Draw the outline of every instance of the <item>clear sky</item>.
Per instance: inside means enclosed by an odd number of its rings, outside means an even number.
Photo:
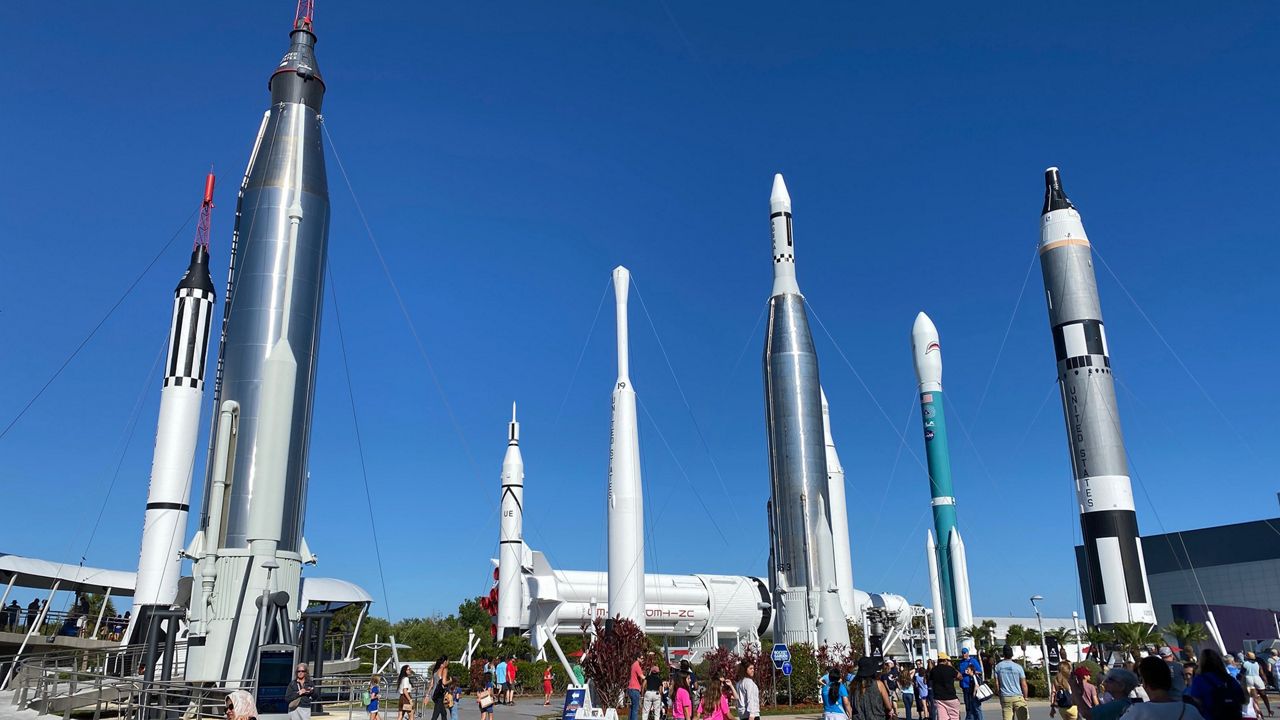
[[[611,298],[592,325],[614,265],[632,268],[632,374],[639,394],[649,571],[765,574],[768,477],[761,376],[762,314],[771,284],[768,197],[773,172],[784,172],[793,196],[799,282],[821,323],[812,322],[847,482],[856,586],[928,602],[924,541],[930,508],[908,335],[916,312],[927,310],[941,329],[959,521],[968,549],[976,614],[1026,614],[1034,592],[1050,614],[1069,614],[1078,601],[1071,547],[1079,535],[1038,262],[1033,267],[1044,167],[1057,164],[1092,238],[1142,531],[1149,533],[1276,516],[1275,439],[1268,413],[1276,406],[1276,181],[1280,11],[1274,3],[865,3],[643,2],[321,3],[315,14],[329,131],[439,381],[433,382],[329,149],[332,278],[342,319],[389,597],[381,589],[332,297],[327,297],[315,411],[307,540],[322,562],[311,572],[360,582],[394,618],[452,610],[462,598],[487,592],[497,541],[498,480],[510,403],[519,401],[526,469],[526,540],[562,569],[603,569],[610,396],[615,373]],[[0,428],[9,423],[195,209],[209,163],[220,171],[212,244],[220,311],[237,187],[267,98],[266,79],[287,46],[291,1],[187,3],[9,2],[0,9],[3,160],[0,201]],[[186,265],[192,223],[0,444],[0,551],[126,569],[134,567],[147,487],[172,289]]]

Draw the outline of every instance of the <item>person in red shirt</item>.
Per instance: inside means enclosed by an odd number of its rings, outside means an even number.
[[[517,668],[515,656],[508,657],[507,668],[507,679],[506,704],[513,704],[514,688],[517,675]]]
[[[641,663],[642,653],[638,653],[630,668],[627,695],[629,703],[629,709],[628,720],[638,720],[641,700],[641,691],[645,681],[645,673]],[[653,653],[649,653],[650,659],[654,657]]]

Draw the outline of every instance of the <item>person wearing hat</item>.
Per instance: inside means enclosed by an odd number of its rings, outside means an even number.
[[[955,684],[960,674],[951,664],[950,657],[944,652],[938,652],[938,662],[929,672],[929,695],[932,701],[933,716],[934,720],[960,720],[961,715],[960,704],[956,694]]]
[[[1082,664],[1072,671],[1071,679],[1072,685],[1073,704],[1077,709],[1078,715],[1086,720],[1090,718],[1089,710],[1101,703],[1097,686],[1092,683],[1092,674],[1089,668]]]
[[[1262,679],[1260,665],[1254,652],[1247,652],[1246,658],[1241,667],[1242,683],[1245,687],[1257,691],[1258,696],[1263,700],[1268,715],[1272,714],[1271,708],[1266,690],[1266,686]]]
[[[1131,706],[1140,701],[1130,695],[1141,685],[1141,681],[1136,674],[1121,667],[1113,667],[1107,671],[1102,680],[1101,686],[1113,699],[1107,702],[1091,706],[1082,703],[1078,704],[1079,716],[1085,720],[1117,720],[1128,712]],[[1185,718],[1182,720],[1194,720],[1194,718]]]
[[[1160,658],[1165,661],[1170,670],[1172,681],[1170,695],[1181,701],[1185,688],[1185,678],[1183,672],[1183,667],[1181,663],[1177,661],[1171,648],[1167,646],[1161,646],[1158,651]]]
[[[859,720],[885,720],[896,717],[896,707],[889,694],[884,681],[878,676],[876,659],[872,657],[863,657],[858,660],[856,673],[851,685],[851,705]]]
[[[976,688],[982,681],[984,671],[981,663],[977,658],[970,655],[970,650],[966,647],[961,649],[961,659],[956,668],[960,675],[960,681],[964,696],[965,720],[984,720],[980,702],[975,695]]]
[[[1000,699],[1003,720],[1028,720],[1028,708],[1026,700],[1028,693],[1026,677],[1024,669],[1012,660],[1013,656],[1013,648],[1007,645],[1002,649],[1003,660],[994,667],[994,674]]]

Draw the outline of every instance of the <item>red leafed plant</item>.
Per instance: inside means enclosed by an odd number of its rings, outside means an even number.
[[[602,618],[596,618],[591,625],[594,635],[582,663],[583,671],[594,687],[597,703],[606,707],[621,707],[624,690],[627,686],[631,664],[649,650],[647,637],[633,621],[619,617],[608,623]],[[583,629],[585,634],[588,626],[584,624]]]

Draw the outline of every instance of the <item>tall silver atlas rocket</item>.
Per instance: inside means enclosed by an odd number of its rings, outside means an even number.
[[[190,263],[175,292],[156,437],[130,623],[122,639],[123,644],[142,643],[153,609],[170,607],[177,599],[182,560],[180,554],[186,529],[210,335],[215,293],[209,270],[209,243],[215,179],[213,171],[207,175]]]
[[[1080,215],[1063,190],[1058,168],[1052,166],[1045,171],[1045,193],[1038,249],[1042,270],[1081,521],[1086,579],[1091,599],[1093,624],[1106,626],[1126,622],[1155,623],[1138,529],[1109,356],[1089,242]]]
[[[302,536],[308,475],[307,462],[327,247],[329,204],[320,123],[325,88],[315,57],[310,2],[302,2],[290,33],[291,45],[267,82],[272,101],[262,120],[239,193],[216,385],[216,413],[202,521],[187,553],[195,561],[186,678],[191,681],[253,676],[255,651],[262,644],[294,642],[294,623],[299,619],[301,564],[315,561]]]
[[[805,304],[796,280],[791,199],[781,175],[775,175],[770,199],[774,277],[770,300],[763,362],[767,429],[771,478],[770,524],[772,590],[775,614],[774,642],[848,645],[849,639],[845,613],[841,604],[835,560],[822,398],[817,358],[806,314]]]

